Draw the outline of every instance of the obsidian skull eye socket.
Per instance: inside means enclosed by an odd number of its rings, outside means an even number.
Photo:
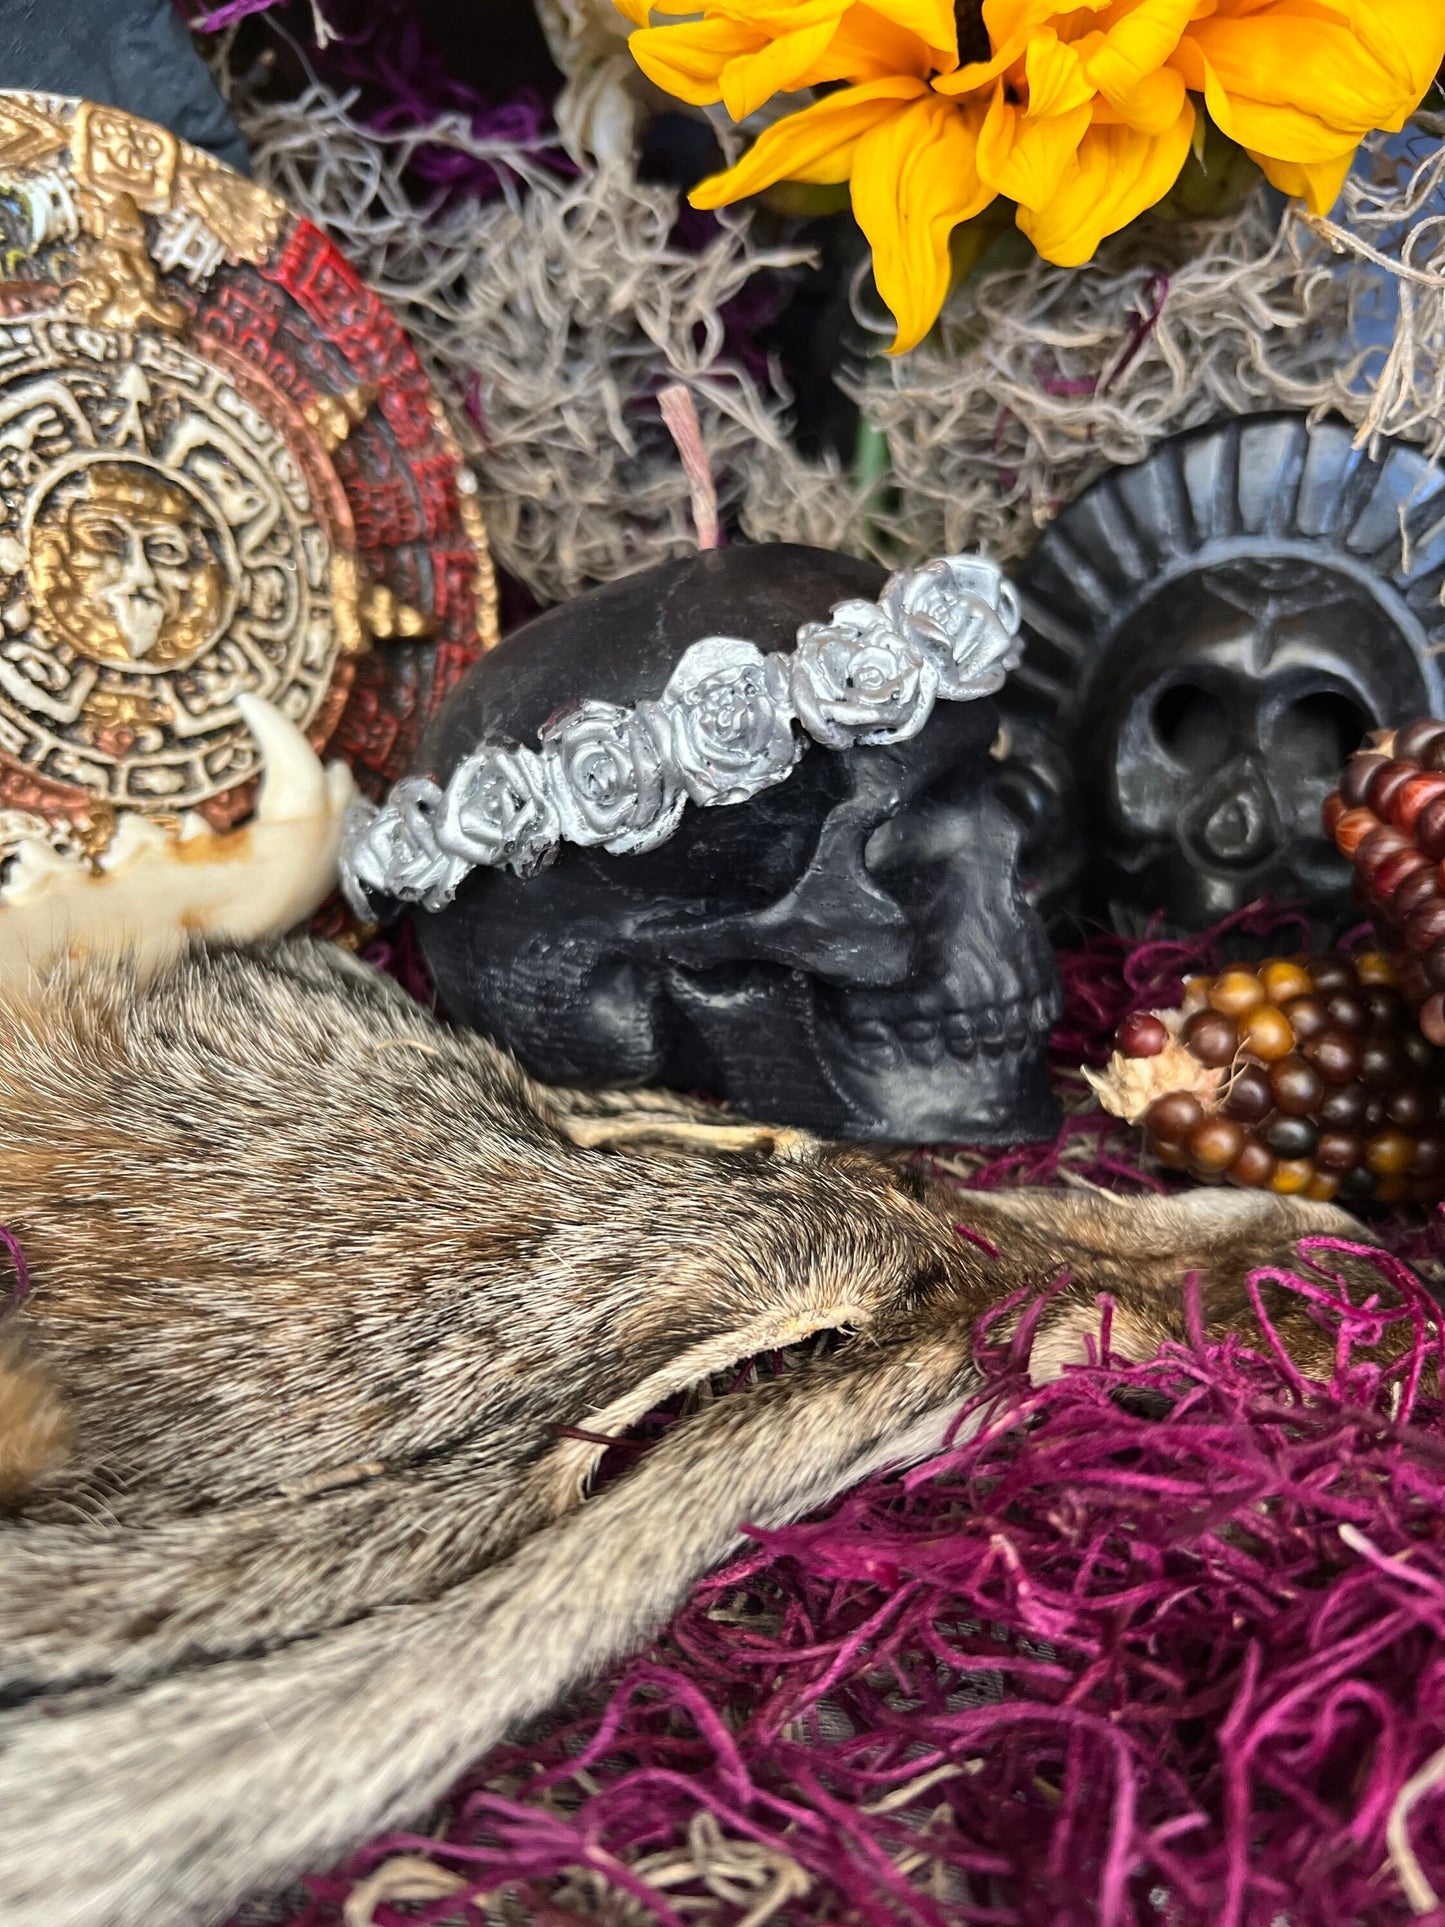
[[[1260,742],[1266,756],[1277,763],[1293,765],[1300,773],[1336,781],[1342,767],[1372,725],[1372,720],[1353,694],[1321,688],[1266,706],[1260,717]],[[1233,747],[1235,717],[1226,701],[1214,691],[1184,677],[1167,685],[1155,698],[1152,716],[1154,733],[1165,755],[1191,769],[1213,770]]]
[[[1075,786],[1083,835],[1075,869],[1057,865],[1043,901],[1137,930],[1160,911],[1174,928],[1198,929],[1263,894],[1341,915],[1350,912],[1348,869],[1320,833],[1319,806],[1364,734],[1404,715],[1438,712],[1445,694],[1438,651],[1445,645],[1445,482],[1416,447],[1386,442],[1376,457],[1356,448],[1344,423],[1274,415],[1233,420],[1165,440],[1138,466],[1110,470],[1057,518],[1016,574],[1024,607],[1025,656],[1003,696],[1006,720],[1043,793],[1059,794],[1056,758],[1064,758]]]
[[[1323,690],[1299,696],[1277,720],[1266,742],[1266,750],[1277,755],[1291,754],[1301,767],[1333,787],[1350,755],[1357,749],[1374,722],[1354,697],[1337,691]]]
[[[994,793],[997,709],[987,700],[939,704],[916,736],[891,746],[809,749],[785,780],[738,805],[685,811],[674,834],[648,854],[622,855],[565,848],[552,867],[524,881],[503,870],[473,871],[446,910],[416,917],[423,948],[449,1010],[510,1045],[533,1074],[563,1084],[708,1088],[747,1114],[835,1135],[894,1142],[1009,1141],[1052,1134],[1057,1121],[1043,1066],[1047,1033],[1058,1006],[1056,967],[1040,921],[1017,886],[1022,827]],[[792,648],[799,624],[823,619],[840,599],[877,596],[884,577],[870,565],[824,551],[785,546],[727,549],[638,574],[537,619],[476,665],[442,709],[421,758],[441,779],[485,735],[527,741],[552,710],[583,695],[621,704],[656,698],[686,648],[710,633],[747,637],[765,650]]]
[[[1225,756],[1230,738],[1230,716],[1224,701],[1208,688],[1185,679],[1169,683],[1153,700],[1151,718],[1154,735],[1164,755],[1190,770],[1213,770]]]

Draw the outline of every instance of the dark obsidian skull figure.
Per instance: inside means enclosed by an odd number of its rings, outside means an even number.
[[[524,880],[502,870],[473,870],[447,909],[416,917],[424,952],[449,1010],[513,1047],[532,1073],[559,1084],[667,1086],[713,1092],[749,1115],[833,1134],[893,1142],[1008,1141],[1050,1135],[1058,1122],[1043,1073],[1046,1033],[1058,1007],[1054,962],[1038,918],[1021,897],[1014,874],[1023,828],[997,791],[997,708],[988,700],[939,703],[917,737],[891,747],[809,748],[786,780],[741,804],[684,810],[674,834],[649,854],[616,855],[567,846],[549,869]],[[872,566],[824,551],[785,546],[731,549],[661,566],[595,592],[532,622],[474,667],[437,716],[418,765],[443,780],[481,740],[533,742],[549,714],[581,698],[629,704],[658,696],[687,646],[711,634],[747,637],[764,649],[792,649],[799,623],[823,618],[840,599],[876,596],[884,578]]]
[[[1025,657],[1004,698],[1019,728],[1021,761],[1030,762],[1028,730],[1070,758],[1083,813],[1085,906],[1130,931],[1160,910],[1175,927],[1199,929],[1261,895],[1306,903],[1329,914],[1348,909],[1349,871],[1321,831],[1320,806],[1365,732],[1411,715],[1438,712],[1445,547],[1445,479],[1431,472],[1419,450],[1387,443],[1378,461],[1352,448],[1349,428],[1290,415],[1238,420],[1168,439],[1135,468],[1111,470],[1057,519],[1018,574],[1025,615]],[[1057,791],[1057,776],[1045,759],[1035,771],[1035,788]],[[1050,880],[1054,902],[1070,894],[1071,879],[1057,871]]]

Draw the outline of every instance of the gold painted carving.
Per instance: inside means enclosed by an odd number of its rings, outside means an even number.
[[[152,695],[125,689],[96,689],[88,699],[86,707],[87,719],[97,730],[97,738],[103,732],[127,731],[133,736],[139,729],[154,729],[175,721],[175,710],[171,704]]]
[[[168,131],[106,106],[83,101],[76,109],[70,132],[71,164],[78,183],[105,199],[127,195],[146,212],[159,212],[170,204],[179,151],[178,141]]]
[[[64,150],[69,142],[68,130],[29,102],[10,96],[0,100],[0,167],[29,167]]]
[[[223,258],[260,265],[273,250],[286,217],[286,208],[265,189],[178,142],[169,132],[107,106],[81,102],[68,122],[45,111],[33,97],[0,93],[0,173],[67,159],[86,238],[100,247],[83,247],[85,270],[70,305],[106,325],[126,325],[135,320],[174,330],[178,311],[155,291],[154,274],[144,274],[134,243],[141,213],[162,219],[161,265],[186,267],[207,277]],[[106,285],[93,295],[86,290],[94,266]]]
[[[362,422],[376,398],[376,390],[369,386],[358,386],[339,396],[317,395],[303,409],[304,420],[315,430],[329,452],[342,444],[349,436],[353,428]]]
[[[47,637],[95,660],[165,669],[187,663],[218,640],[228,601],[214,524],[196,499],[154,469],[137,463],[100,461],[70,472],[40,500],[30,528],[29,573],[35,620]]]
[[[257,694],[304,730],[320,714],[332,687],[340,638],[360,635],[351,559],[335,574],[331,526],[282,429],[262,415],[229,378],[186,344],[150,331],[110,331],[54,312],[0,321],[0,754],[4,767],[75,787],[123,810],[195,810],[255,779],[260,771],[258,744],[236,707],[247,693]]]
[[[331,558],[330,571],[333,611],[333,626],[339,653],[344,656],[359,657],[369,652],[372,640],[360,617],[361,579],[356,557],[348,552],[337,552]]]
[[[100,874],[101,861],[110,847],[118,821],[117,811],[109,805],[99,801],[92,803],[83,819],[73,827],[72,836],[78,855],[93,875]]]
[[[353,555],[337,553],[332,560],[333,601],[339,646],[343,654],[358,656],[369,653],[374,640],[415,639],[432,633],[436,626],[434,620],[397,597],[388,587],[368,581]]]
[[[108,199],[91,193],[80,196],[80,210],[85,229],[95,244],[87,253],[83,273],[64,289],[66,304],[94,325],[127,329],[145,323],[161,331],[179,333],[188,319],[186,308],[161,292],[138,203],[128,192],[121,192]]]
[[[363,590],[359,604],[361,622],[372,637],[379,640],[419,638],[432,632],[436,626],[433,620],[395,596],[391,590],[380,584],[371,584]]]
[[[17,285],[0,289],[0,805],[73,821],[89,862],[109,846],[113,826],[226,806],[261,774],[261,748],[242,711],[255,699],[303,736],[350,685],[336,659],[366,653],[377,638],[421,638],[438,624],[369,576],[355,552],[340,482],[324,457],[351,436],[378,398],[370,386],[318,398],[304,409],[308,429],[267,404],[267,384],[208,343],[186,339],[194,300],[227,262],[266,264],[291,216],[274,196],[159,129],[110,107],[0,90],[0,179],[31,206],[33,242],[0,271]],[[460,520],[475,554],[476,627],[484,648],[498,641],[496,590],[476,486],[436,397],[430,413],[455,467]]]
[[[258,264],[266,259],[276,243],[284,216],[283,206],[265,190],[242,177],[221,168],[198,166],[186,155],[177,171],[174,204],[198,219],[219,242],[231,261]]]

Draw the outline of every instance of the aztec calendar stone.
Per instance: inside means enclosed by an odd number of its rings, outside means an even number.
[[[328,240],[267,192],[159,128],[102,105],[0,92],[0,852],[43,822],[55,848],[67,837],[92,857],[129,812],[230,830],[254,809],[263,758],[245,698],[260,699],[374,794],[404,772],[429,715],[469,663],[496,639],[495,593],[474,484],[418,358],[399,326]]]

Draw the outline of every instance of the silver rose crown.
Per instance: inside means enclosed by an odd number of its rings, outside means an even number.
[[[472,868],[505,866],[526,877],[553,861],[564,842],[623,855],[653,850],[673,833],[688,802],[704,808],[738,804],[787,779],[810,743],[833,749],[903,742],[923,729],[937,701],[971,701],[996,693],[1019,660],[1020,608],[1016,591],[996,564],[983,557],[956,554],[893,575],[877,601],[847,600],[835,606],[828,621],[802,624],[794,651],[766,654],[750,641],[714,635],[686,649],[659,699],[629,706],[586,700],[555,714],[539,731],[540,748],[484,743],[464,758],[443,787],[428,777],[410,777],[394,786],[383,806],[358,799],[346,814],[340,860],[341,889],[356,915],[370,917],[374,895],[442,910]]]

